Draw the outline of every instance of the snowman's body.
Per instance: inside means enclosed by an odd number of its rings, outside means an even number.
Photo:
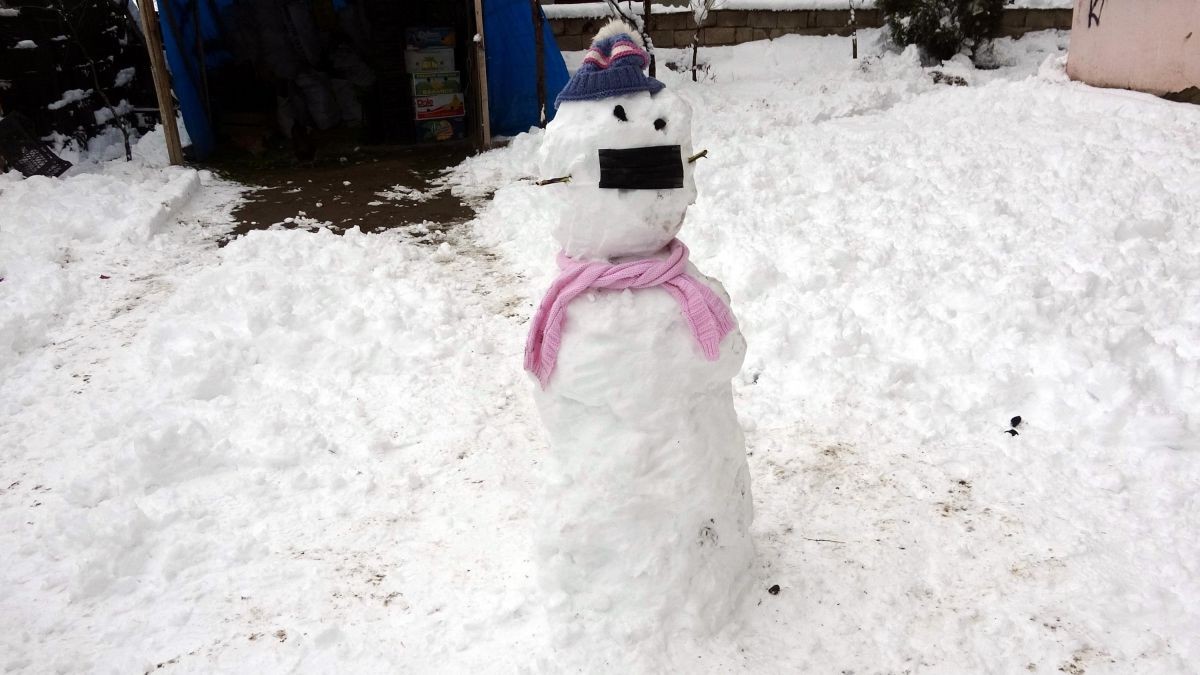
[[[745,590],[754,553],[749,532],[753,512],[744,438],[733,407],[731,382],[745,358],[745,341],[736,328],[722,339],[717,360],[706,360],[678,303],[663,287],[653,287],[636,290],[589,290],[569,303],[555,370],[535,397],[552,446],[544,462],[545,485],[538,511],[537,550],[541,584],[547,595],[551,624],[564,648],[572,639],[603,640],[632,649],[639,643],[660,641],[680,632],[703,635],[722,625]],[[696,194],[691,165],[690,110],[685,102],[667,90],[563,103],[547,129],[539,161],[543,177],[571,175],[570,183],[541,188],[556,211],[556,237],[570,258],[614,263],[664,255]],[[598,150],[678,145],[684,170],[682,187],[671,189],[601,189]],[[728,303],[724,289],[688,264],[688,273]]]
[[[538,517],[538,559],[543,587],[549,592],[557,622],[570,622],[581,637],[599,632],[618,641],[632,641],[682,630],[695,634],[709,633],[725,621],[744,588],[754,553],[749,538],[751,496],[744,441],[733,407],[730,379],[739,371],[745,352],[744,339],[736,330],[723,341],[718,361],[705,361],[674,300],[662,289],[599,292],[571,303],[557,368],[549,386],[534,395],[552,445],[544,463],[545,484]]]

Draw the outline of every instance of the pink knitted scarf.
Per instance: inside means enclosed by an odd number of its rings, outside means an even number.
[[[642,289],[661,286],[678,302],[696,340],[706,358],[711,361],[718,359],[720,342],[736,325],[727,305],[707,286],[698,281],[686,272],[688,249],[682,242],[674,238],[667,246],[668,256],[662,259],[652,258],[617,264],[577,261],[560,253],[557,260],[561,273],[548,290],[532,321],[525,351],[524,368],[535,375],[544,389],[554,371],[569,302],[588,289]]]

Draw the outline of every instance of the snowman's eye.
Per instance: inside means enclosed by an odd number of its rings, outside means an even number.
[[[662,119],[663,118],[659,118],[654,121],[654,128],[659,131],[663,130],[667,124],[666,120]]]
[[[613,113],[616,118],[621,121],[628,121],[625,110],[622,105],[618,105],[613,108]]]

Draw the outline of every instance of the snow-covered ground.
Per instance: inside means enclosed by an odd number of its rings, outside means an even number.
[[[1132,93],[1067,83],[1060,63],[1067,35],[1046,32],[1000,43],[995,72],[955,63],[940,68],[969,86],[936,85],[911,53],[851,61],[846,38],[792,38],[710,50],[705,81],[662,75],[696,106],[696,147],[710,149],[697,172],[700,196],[682,233],[699,268],[725,282],[750,349],[734,391],[751,452],[759,559],[756,589],[732,626],[704,645],[674,645],[645,669],[658,672],[1189,673],[1200,658],[1200,109]],[[525,324],[552,271],[553,246],[533,179],[537,132],[460,165],[447,180],[482,206],[478,219],[447,234],[261,231],[216,248],[240,189],[206,173],[157,167],[159,156],[82,166],[61,180],[0,176],[0,671],[26,672],[412,672],[555,672],[573,656],[550,653],[532,586],[528,505],[545,445],[521,364]],[[1013,415],[1024,417],[1016,437],[1004,433]]]

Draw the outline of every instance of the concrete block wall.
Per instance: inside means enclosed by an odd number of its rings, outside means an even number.
[[[1001,35],[1013,37],[1032,31],[1052,29],[1070,30],[1073,18],[1073,9],[1006,9],[1002,17],[1001,28]]]
[[[706,46],[732,45],[757,40],[772,39],[786,35],[849,35],[853,29],[849,24],[849,10],[714,10],[701,33],[702,44]],[[1006,9],[1002,19],[1002,35],[1017,36],[1030,31],[1056,28],[1065,30],[1071,27],[1072,9]],[[691,12],[654,14],[651,18],[651,39],[658,48],[689,47],[695,33],[695,23]],[[561,50],[570,51],[586,49],[592,36],[610,19],[604,18],[581,18],[549,19]],[[877,10],[856,10],[856,25],[862,29],[882,26],[882,14]]]

